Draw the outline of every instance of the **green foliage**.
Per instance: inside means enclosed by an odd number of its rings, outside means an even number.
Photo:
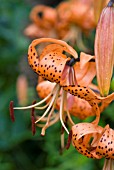
[[[41,129],[37,128],[37,134],[33,137],[31,133],[31,129],[30,114],[26,111],[16,111],[15,115],[16,119],[15,123],[12,123],[9,116],[9,104],[10,100],[14,100],[16,105],[18,105],[16,95],[16,80],[18,76],[21,72],[19,64],[20,60],[22,60],[23,56],[27,57],[27,52],[29,41],[23,34],[23,29],[27,26],[29,13],[31,8],[27,1],[13,0],[0,0],[0,45],[1,43],[0,50],[0,170],[39,170],[74,170],[76,169],[81,170],[96,170],[100,169],[103,165],[103,161],[89,159],[81,155],[71,146],[69,150],[64,150],[63,154],[60,154],[60,130],[61,128],[59,123],[48,129],[44,138],[40,136],[40,130]],[[101,116],[101,123],[104,127],[106,123],[110,123],[112,128],[114,123],[113,108],[113,103]],[[30,90],[29,98],[30,98],[29,102],[33,100],[36,97],[35,92],[35,87],[33,87],[32,91]],[[27,60],[23,64],[27,65]],[[65,141],[67,141],[67,136],[65,136]]]

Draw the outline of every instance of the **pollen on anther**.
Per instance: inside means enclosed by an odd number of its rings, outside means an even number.
[[[13,105],[13,101],[11,101],[9,107],[10,112],[10,116],[13,123],[15,121],[14,112]]]
[[[35,135],[36,131],[35,121],[34,108],[32,108],[31,113],[31,117],[32,129],[32,134]],[[35,104],[37,102],[35,101],[31,104]]]

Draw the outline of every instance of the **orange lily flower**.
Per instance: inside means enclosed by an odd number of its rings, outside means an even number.
[[[65,125],[64,120],[64,109],[66,106],[66,111],[68,115],[69,121],[72,125],[74,124],[71,119],[69,115],[69,111],[66,104],[67,102],[67,92],[72,94],[73,95],[85,100],[92,106],[93,111],[96,116],[96,118],[93,123],[97,125],[99,121],[100,117],[100,110],[98,106],[98,102],[109,104],[114,98],[114,94],[112,94],[107,97],[103,98],[96,94],[89,88],[84,86],[78,85],[77,86],[77,81],[75,71],[75,67],[73,66],[74,62],[77,58],[77,54],[75,50],[70,46],[66,43],[62,41],[49,38],[45,39],[43,38],[41,39],[37,39],[33,41],[29,47],[28,54],[28,60],[30,65],[35,72],[44,78],[52,82],[55,82],[56,84],[50,94],[45,98],[41,101],[30,106],[24,107],[15,107],[13,108],[13,104],[10,105],[11,117],[13,114],[13,109],[41,109],[47,108],[43,115],[38,119],[35,121],[36,125],[39,121],[43,120],[48,113],[48,115],[46,124],[43,129],[42,134],[43,136],[45,133],[45,129],[50,126],[50,119],[55,121],[54,117],[53,119],[54,109],[56,105],[60,90],[61,88],[61,93],[60,112],[59,116],[62,125],[68,134],[69,134],[69,132]],[[35,48],[39,43],[46,42],[51,42],[56,44],[51,44],[45,47],[40,56]],[[64,51],[73,56],[74,58],[71,59],[64,54],[63,55],[63,51]],[[39,107],[39,106],[47,100],[49,100],[49,101],[45,106]],[[88,62],[89,61],[91,57],[89,55],[87,58]],[[84,65],[83,61],[82,63],[82,67]]]
[[[38,39],[33,41],[29,47],[28,54],[28,60],[30,65],[35,72],[44,78],[45,78],[52,82],[56,82],[57,83],[52,91],[46,98],[41,101],[30,106],[24,107],[14,107],[13,109],[13,104],[11,101],[10,108],[11,117],[13,117],[12,120],[14,120],[13,112],[12,110],[15,109],[34,109],[32,108],[38,109],[42,109],[47,108],[43,115],[37,120],[35,122],[36,124],[41,120],[49,113],[47,120],[47,122],[44,128],[43,130],[42,128],[42,135],[46,134],[44,129],[46,129],[49,125],[50,127],[50,120],[53,120],[54,109],[56,104],[57,99],[59,94],[60,88],[62,89],[62,94],[60,108],[60,120],[65,130],[69,133],[63,121],[63,117],[64,103],[64,99],[66,98],[66,94],[68,94],[61,88],[59,84],[61,80],[61,76],[63,81],[64,81],[64,76],[63,76],[66,69],[69,73],[67,76],[67,83],[70,84],[76,84],[75,74],[74,73],[74,69],[69,66],[67,62],[71,61],[70,60],[66,55],[62,54],[63,52],[64,51],[68,53],[74,57],[75,59],[77,58],[77,54],[75,50],[70,46],[66,43],[62,41],[54,39],[48,38],[47,39],[41,38],[43,39]],[[39,43],[43,43],[41,42],[48,42],[57,43],[55,44],[49,45],[45,47],[40,56],[35,48]],[[41,107],[37,107],[49,99],[51,96],[51,100],[46,104],[48,105]]]

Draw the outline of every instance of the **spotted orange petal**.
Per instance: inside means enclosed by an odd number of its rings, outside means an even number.
[[[61,52],[51,52],[47,54],[39,63],[39,72],[38,70],[39,75],[48,80],[52,82],[60,83],[60,79],[61,79],[62,72],[65,66],[67,61],[71,59],[66,57],[66,58],[65,60],[65,55],[60,53]]]
[[[47,42],[52,43],[53,43],[61,45],[61,48],[63,48],[63,51],[67,52],[73,56],[74,58],[78,58],[78,55],[76,51],[69,45],[64,41],[51,38],[39,38],[41,39],[36,39],[32,41],[31,45],[35,47],[37,45],[41,43]]]
[[[89,123],[81,123],[74,125],[72,128],[72,141],[73,145],[78,151],[80,153],[90,158],[95,158],[100,159],[101,157],[96,155],[95,151],[96,147],[95,146],[93,147],[90,143],[89,145],[91,137],[93,137],[93,134],[96,134],[101,133],[102,128],[94,125],[95,124]]]
[[[28,53],[28,61],[31,68],[37,73],[38,73],[39,57],[35,48],[32,44],[29,46]]]
[[[104,129],[103,135],[102,136],[97,146],[96,151],[97,155],[99,155],[103,157],[110,158],[114,159],[114,130],[109,127],[109,125],[107,125]]]
[[[90,123],[80,123],[75,125],[72,128],[72,141],[73,145],[78,151],[79,152],[84,155],[88,157],[99,159],[101,159],[103,157],[114,159],[114,130],[112,130],[107,124],[105,128],[103,128],[99,126],[95,126],[94,124]],[[94,140],[90,143],[91,136],[93,139]]]
[[[100,116],[100,110],[98,106],[98,103],[101,102],[108,104],[114,100],[114,93],[113,93],[110,95],[106,97],[101,97],[93,92],[91,89],[83,86],[77,85],[79,86],[75,86],[74,85],[70,86],[64,86],[63,89],[73,95],[78,97],[82,99],[84,99],[89,102],[89,103],[92,107],[94,111],[95,115],[96,113],[96,118],[94,123],[98,124],[97,123],[99,122]]]
[[[29,64],[35,72],[43,77],[47,78],[48,73],[51,74],[52,73],[58,70],[60,71],[59,73],[63,73],[62,72],[62,68],[63,70],[66,63],[68,59],[69,60],[66,55],[62,54],[63,51],[67,52],[73,56],[75,58],[77,58],[77,52],[70,46],[65,42],[63,41],[50,38],[40,38],[42,39],[37,39],[33,41],[32,42],[29,47],[28,52],[28,60]],[[40,56],[37,51],[35,47],[41,43],[43,42],[49,42],[58,44],[56,45],[49,45],[45,48],[44,49]],[[61,75],[59,74],[58,75],[56,79],[56,77],[52,79],[52,75],[51,78],[47,80],[50,80],[58,82],[61,80],[56,80]],[[48,72],[45,76],[45,71],[44,71],[47,66],[49,66]]]

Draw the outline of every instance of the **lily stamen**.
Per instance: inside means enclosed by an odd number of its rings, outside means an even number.
[[[51,101],[50,100],[47,104],[41,107],[35,107],[35,109],[42,110],[48,107]]]
[[[42,100],[39,102],[35,104],[29,106],[23,107],[15,107],[12,109],[17,110],[21,110],[30,109],[40,105],[50,98],[53,94],[54,93],[57,86],[57,83],[54,88],[50,94]]]
[[[32,132],[34,136],[36,132],[35,121],[35,116],[34,112],[35,108],[32,108],[31,112],[31,116],[32,128]],[[37,102],[35,101],[32,103],[35,104]]]
[[[59,114],[57,113],[52,113],[55,115],[52,115],[50,122],[48,127],[49,127],[56,123],[59,119]],[[46,117],[42,119],[41,122],[46,122],[48,118],[49,117]],[[45,124],[39,124],[41,123],[35,125],[37,125],[37,126],[42,128],[42,126],[43,128]]]
[[[15,120],[14,114],[13,101],[11,101],[10,104],[9,108],[10,112],[10,116],[13,123]]]
[[[52,98],[49,106],[42,116],[34,123],[37,123],[43,118],[46,116],[50,109],[53,110],[54,111],[55,106],[53,104],[54,102],[55,101],[56,101],[60,90],[60,86],[58,85],[57,85],[55,94],[54,95]],[[52,107],[52,109],[50,108]],[[53,108],[52,106],[53,105]]]
[[[64,100],[66,96],[66,93],[63,89],[62,87],[62,93],[60,107],[60,120],[62,125],[67,133],[69,134],[69,132],[64,123],[63,120],[64,106]]]

